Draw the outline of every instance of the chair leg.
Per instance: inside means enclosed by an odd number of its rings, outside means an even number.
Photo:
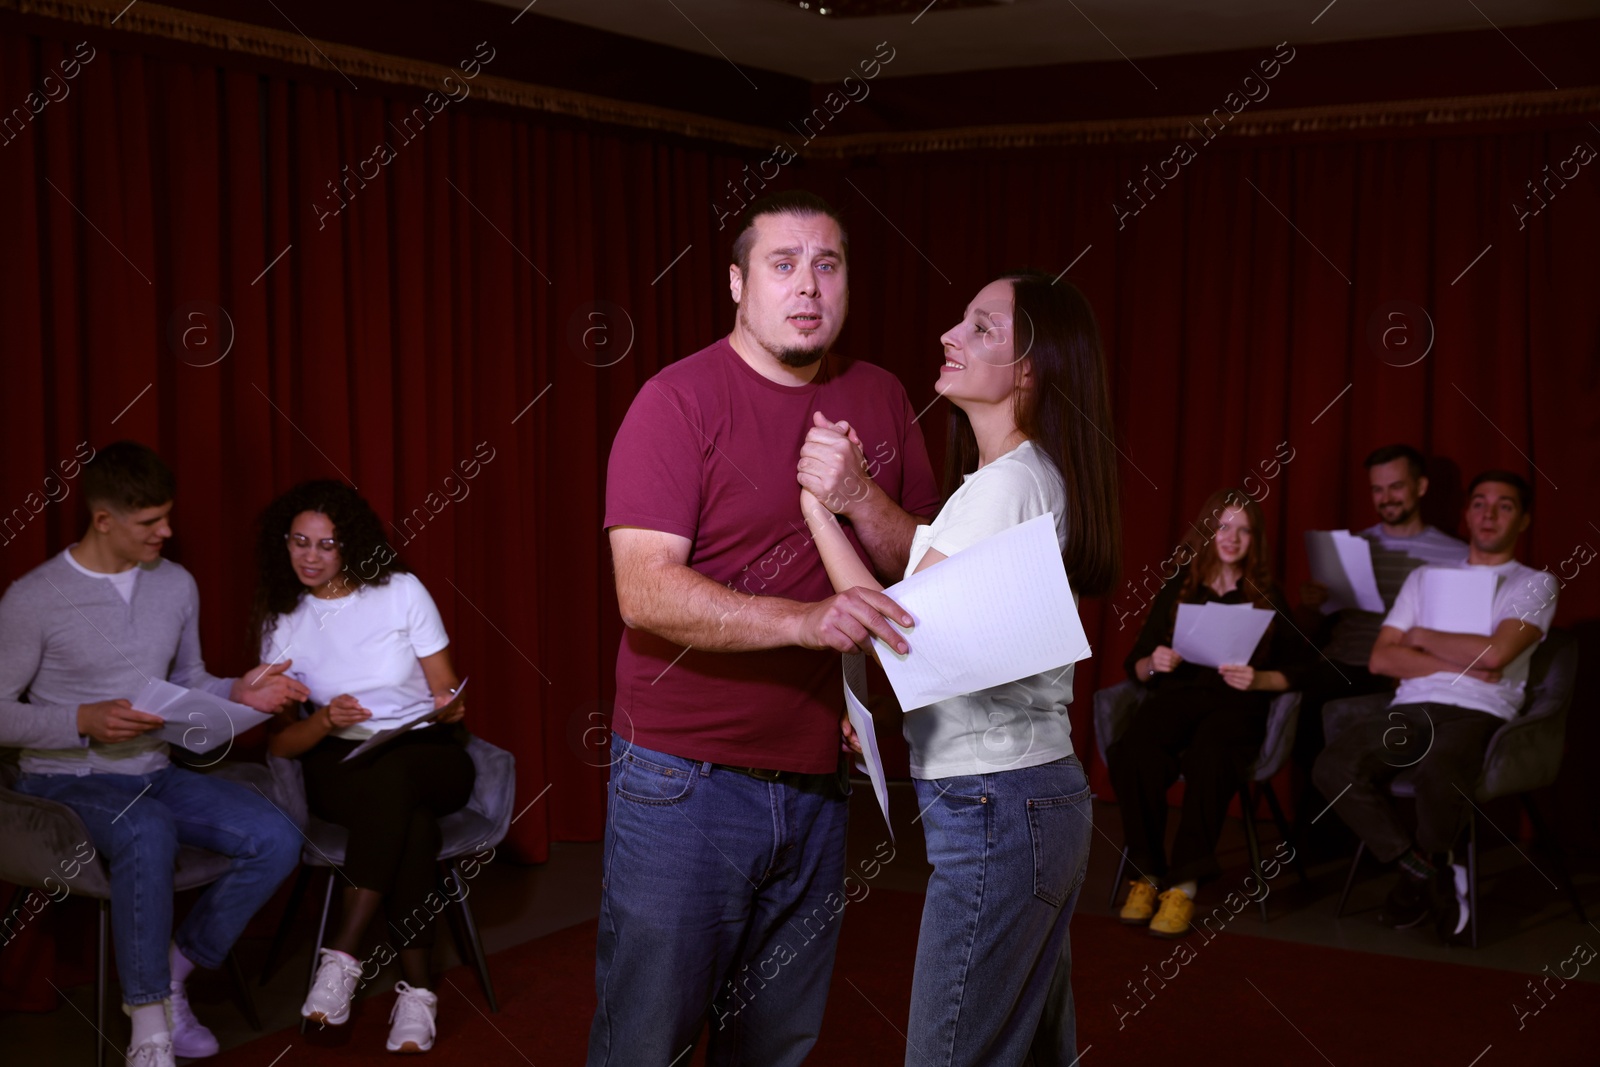
[[[1357,848],[1352,858],[1348,873],[1341,893],[1336,911],[1336,919],[1344,914],[1346,902],[1362,858],[1366,850],[1365,841],[1358,840]]]
[[[95,1004],[97,1038],[96,1045],[96,1067],[105,1067],[106,1056],[105,1049],[106,1042],[104,1038],[109,958],[110,925],[109,920],[109,900],[101,899],[98,903],[98,936]]]
[[[1256,832],[1254,813],[1256,804],[1250,785],[1247,783],[1240,787],[1239,794],[1252,873],[1258,881],[1264,883],[1261,866],[1259,844]],[[1268,922],[1267,893],[1264,893],[1259,902],[1262,923]]]
[[[1117,868],[1111,884],[1110,897],[1108,907],[1115,907],[1121,882],[1128,863],[1128,848],[1125,844],[1121,851]]]
[[[1468,826],[1468,873],[1469,877],[1468,900],[1470,931],[1470,944],[1473,949],[1478,948],[1478,929],[1479,907],[1477,868],[1476,825],[1476,810],[1469,810],[1467,814]]]
[[[1529,793],[1522,793],[1520,798],[1535,832],[1536,841],[1543,844],[1546,851],[1550,856],[1558,877],[1572,904],[1579,922],[1588,923],[1581,899],[1571,878],[1565,859],[1565,853],[1558,840],[1549,833]]]
[[[254,1005],[249,986],[235,952],[230,950],[225,961],[225,966],[235,989],[241,1010],[252,1029],[258,1032],[262,1031],[262,1025]]]
[[[490,977],[487,960],[477,925],[466,894],[460,898],[461,913],[468,933],[480,980],[491,1011],[498,1014],[499,1008]],[[460,886],[465,882],[456,866],[452,863],[451,872]]]
[[[333,893],[336,872],[334,868],[329,868],[324,902],[313,949],[307,985],[308,994],[315,977],[318,967],[320,952],[324,942]],[[302,1018],[299,1031],[303,1034],[308,1032],[309,1020]]]
[[[280,964],[284,948],[311,878],[311,868],[302,864],[298,870],[269,951],[267,959],[259,979],[259,984],[265,986]]]
[[[1270,780],[1261,783],[1260,788],[1266,799],[1271,813],[1280,835],[1280,840],[1288,843],[1291,839],[1291,832]],[[1297,849],[1293,855],[1292,863],[1301,884],[1307,884],[1309,879]]]

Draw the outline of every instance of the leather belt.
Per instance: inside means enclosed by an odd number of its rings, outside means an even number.
[[[809,773],[773,770],[712,763],[714,769],[733,772],[763,781],[792,785],[818,784],[835,780],[837,775],[830,773]]]

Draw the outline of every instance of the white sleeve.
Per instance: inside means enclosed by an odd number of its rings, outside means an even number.
[[[390,581],[403,581],[407,597],[407,627],[409,640],[419,659],[436,653],[449,646],[449,639],[435,603],[421,582],[412,575],[396,574]]]
[[[1511,586],[1498,598],[1493,623],[1496,627],[1506,619],[1517,618],[1529,625],[1535,626],[1544,634],[1548,634],[1555,613],[1559,586],[1554,577],[1547,569],[1526,573],[1512,580]]]
[[[948,557],[991,536],[1044,513],[1046,492],[1037,475],[1023,462],[1012,462],[997,465],[976,475],[967,483],[961,496],[937,516],[929,547]]]
[[[1421,610],[1420,597],[1422,575],[1429,568],[1419,567],[1412,571],[1406,578],[1389,613],[1383,622],[1382,626],[1395,628],[1404,632],[1417,625]]]

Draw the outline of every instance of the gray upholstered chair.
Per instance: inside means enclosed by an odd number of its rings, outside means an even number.
[[[1289,840],[1289,828],[1270,780],[1282,769],[1293,749],[1301,697],[1298,691],[1287,691],[1276,696],[1270,705],[1266,735],[1259,755],[1238,791],[1252,871],[1263,880],[1255,813],[1264,796],[1282,840]],[[1094,699],[1094,716],[1096,740],[1102,762],[1108,764],[1106,752],[1125,731],[1149,691],[1143,685],[1127,680],[1096,692]],[[1128,861],[1128,848],[1124,845],[1111,889],[1110,906],[1114,906]],[[1307,881],[1305,872],[1297,855],[1292,862],[1300,880]],[[1262,921],[1268,921],[1267,898],[1264,894],[1259,903]]]
[[[1569,632],[1552,629],[1536,649],[1530,667],[1521,714],[1495,730],[1486,751],[1483,772],[1474,790],[1474,805],[1518,794],[1540,841],[1547,844],[1560,879],[1580,922],[1587,922],[1580,898],[1567,870],[1560,850],[1548,833],[1529,793],[1555,783],[1563,754],[1567,713],[1572,701],[1578,661],[1577,643]],[[1329,743],[1364,720],[1381,719],[1393,698],[1389,693],[1331,701],[1323,707],[1324,733]],[[1477,807],[1469,806],[1467,822],[1470,930],[1470,944],[1478,946]],[[1357,846],[1339,900],[1336,916],[1342,916],[1359,864],[1366,850],[1364,841]],[[1394,797],[1415,797],[1415,784],[1403,769],[1388,785]]]
[[[511,753],[469,734],[466,748],[477,772],[472,795],[464,808],[440,819],[442,844],[438,859],[460,883],[464,882],[457,861],[466,854],[497,845],[504,839],[512,819],[515,785],[515,760]],[[300,820],[307,840],[298,874],[260,981],[264,984],[273,972],[315,867],[326,869],[328,873],[308,983],[314,979],[320,950],[324,944],[335,881],[333,868],[343,864],[349,832],[342,826],[321,820],[308,813],[300,762],[268,755],[268,764],[291,797],[289,813]],[[458,901],[467,938],[456,937],[461,956],[473,960],[491,1011],[499,1012],[479,931],[466,893]]]
[[[63,889],[98,901],[98,928],[94,1024],[102,1039],[105,1032],[110,941],[110,874],[100,858],[82,866],[72,878],[62,878],[61,861],[82,855],[78,847],[90,838],[81,818],[69,806],[14,791],[18,768],[12,760],[0,760],[0,838],[6,845],[0,852],[0,880],[18,886],[5,916],[8,922],[34,890],[54,894]],[[187,845],[179,850],[174,880],[175,891],[205,887],[224,875],[230,862],[226,856]],[[222,763],[205,772],[265,790],[270,799],[272,784],[267,768],[258,764]],[[229,954],[226,965],[248,1025],[259,1032],[261,1025],[235,955]],[[96,1067],[105,1067],[107,1040],[96,1041]]]

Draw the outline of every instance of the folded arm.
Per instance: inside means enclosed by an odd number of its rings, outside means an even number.
[[[1474,634],[1454,633],[1417,627],[1407,630],[1402,641],[1407,647],[1418,649],[1450,664],[1458,670],[1471,666],[1491,670],[1502,670],[1543,637],[1543,630],[1519,619],[1504,619],[1489,637]]]

